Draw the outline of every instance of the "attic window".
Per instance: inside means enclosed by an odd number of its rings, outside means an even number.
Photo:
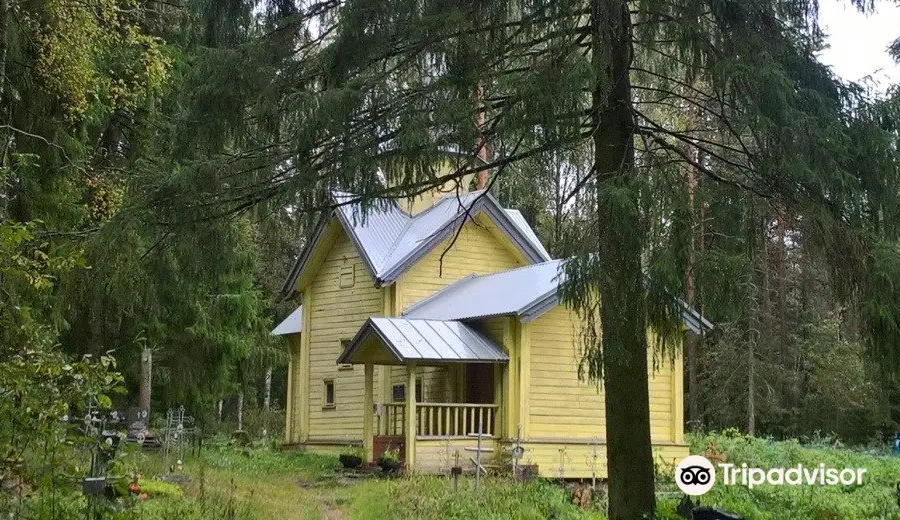
[[[341,266],[339,276],[339,288],[349,288],[354,286],[355,282],[355,263],[352,263]]]

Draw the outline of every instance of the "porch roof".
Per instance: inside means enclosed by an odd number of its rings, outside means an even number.
[[[336,362],[340,364],[356,364],[370,362],[378,364],[402,364],[414,362],[426,365],[440,365],[450,363],[504,363],[510,360],[502,348],[488,338],[462,323],[453,321],[407,319],[403,318],[373,318],[366,321]]]

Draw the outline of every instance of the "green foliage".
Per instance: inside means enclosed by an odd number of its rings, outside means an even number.
[[[165,498],[180,498],[184,496],[182,489],[176,484],[159,480],[143,479],[139,482],[141,492],[146,493],[149,497],[154,498],[158,497]]]
[[[394,463],[400,461],[400,453],[398,448],[389,449],[384,451],[384,452],[379,459],[385,461]]]
[[[28,307],[43,301],[58,275],[74,265],[75,259],[61,259],[45,252],[47,245],[33,239],[33,226],[0,223],[0,308],[0,327],[4,333],[0,337],[0,483],[5,491],[0,495],[0,512],[49,507],[65,510],[75,500],[43,494],[40,500],[22,499],[33,488],[54,490],[82,476],[85,470],[79,460],[79,453],[86,441],[78,428],[88,405],[109,409],[112,403],[111,397],[121,390],[122,377],[116,372],[116,360],[108,354],[72,359],[57,348],[55,330],[48,322],[46,313]]]
[[[152,98],[163,88],[169,63],[162,52],[160,39],[147,34],[141,28],[138,20],[127,12],[136,10],[134,1],[102,0],[80,3],[52,0],[17,8],[18,19],[24,38],[35,46],[33,50],[37,57],[35,73],[39,80],[59,102],[67,120],[73,122],[81,119],[92,109],[91,105],[104,104],[112,108],[132,109]]]
[[[365,484],[355,493],[350,505],[351,517],[362,520],[380,518],[403,519],[409,518],[428,519],[535,519],[556,518],[560,519],[605,518],[599,511],[586,512],[572,504],[568,493],[561,486],[541,480],[519,485],[506,479],[482,479],[480,488],[475,490],[471,478],[461,479],[459,491],[453,492],[449,478],[417,476],[384,482]]]

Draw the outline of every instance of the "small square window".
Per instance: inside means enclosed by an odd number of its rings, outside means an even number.
[[[405,384],[397,384],[392,386],[392,398],[394,402],[401,402],[405,400]]]
[[[335,405],[335,389],[333,380],[324,380],[324,398],[323,407],[329,408],[333,408]]]
[[[403,402],[406,398],[406,389],[405,384],[396,384],[392,386],[392,400],[395,402]],[[418,378],[416,385],[416,395],[415,397],[417,402],[424,402],[423,395],[423,382],[421,378]]]

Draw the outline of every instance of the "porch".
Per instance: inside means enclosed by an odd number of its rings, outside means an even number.
[[[472,436],[481,434],[485,459],[490,459],[498,439],[505,434],[503,400],[508,358],[503,349],[485,337],[462,323],[394,318],[371,318],[360,330],[337,362],[364,365],[363,442],[365,459],[371,463],[386,451],[396,449],[400,451],[400,457],[408,471],[436,471],[454,466],[457,455],[464,466],[470,466],[469,459],[478,440]],[[419,398],[420,370],[424,367],[441,367],[454,375],[452,397],[464,402],[433,402]],[[403,366],[403,396],[395,402],[381,403],[375,401],[375,366]]]

